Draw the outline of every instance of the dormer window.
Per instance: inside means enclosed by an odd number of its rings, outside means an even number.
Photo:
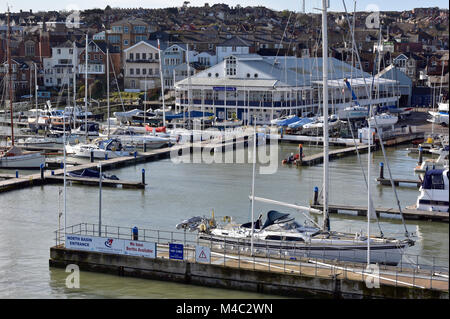
[[[229,76],[235,76],[236,74],[236,58],[233,56],[231,56],[226,59],[226,75]]]

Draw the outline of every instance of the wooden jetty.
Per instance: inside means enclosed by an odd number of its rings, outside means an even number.
[[[419,178],[419,180],[415,179],[408,179],[402,178],[404,179],[400,179],[396,178],[398,179],[392,179],[392,183],[393,182],[395,186],[399,186],[400,183],[405,184],[415,184],[418,188],[421,186],[422,182]],[[384,164],[385,163],[381,162],[379,164],[380,168],[379,173],[379,177],[375,180],[378,182],[382,185],[392,186],[391,185],[391,180],[386,178],[384,178]]]
[[[329,160],[331,160],[347,156],[356,154],[357,149],[354,146],[336,150],[329,150]],[[302,160],[297,162],[301,166],[310,166],[318,164],[323,163],[323,152],[303,157]],[[368,145],[361,145],[357,147],[360,153],[368,151]],[[373,144],[370,149],[375,150],[377,146]]]
[[[131,188],[144,189],[146,185],[142,182],[138,182],[119,180],[115,180],[102,178],[102,186],[107,187],[114,187]],[[84,185],[99,186],[99,178],[92,178],[78,177],[66,176],[66,181],[68,182],[80,184]],[[46,176],[45,179],[46,183],[50,184],[53,183],[63,183],[64,179],[64,176]]]
[[[393,179],[394,184],[395,186],[399,186],[400,183],[405,184],[414,184],[418,187],[417,188],[421,187],[422,181],[418,180],[406,179]],[[378,182],[382,185],[392,186],[391,185],[391,181],[390,179],[382,178],[379,177],[375,180]]]
[[[447,212],[425,211],[407,208],[403,208],[402,212],[405,219],[414,220],[425,220],[443,222],[449,222],[449,213]],[[367,216],[367,206],[345,205],[341,204],[339,205],[329,205],[329,214],[335,214],[342,213],[350,211],[357,212],[357,216]],[[382,213],[385,214],[400,215],[400,211],[394,208],[390,208],[374,207],[375,211],[378,217],[387,217],[380,214]],[[314,204],[310,207],[317,209],[322,210],[324,205],[320,204]]]
[[[221,141],[205,141],[175,145],[175,146],[158,149],[153,149],[146,152],[136,152],[130,156],[118,157],[101,161],[102,171],[136,164],[170,157],[171,155],[182,155],[185,151],[191,153],[195,149],[201,149],[206,148],[211,150],[212,153],[220,147],[223,151],[236,147],[240,142],[247,146],[248,136],[240,137]],[[6,180],[0,181],[0,193],[22,188],[58,182],[64,173],[64,169],[60,168],[50,172],[47,170],[43,170],[39,173],[25,176],[20,176],[17,178],[12,174],[4,174]],[[66,167],[66,173],[79,172],[85,169],[97,169],[99,163],[92,160],[89,163]],[[131,182],[127,182],[124,188],[129,186],[135,188],[142,188],[139,183]],[[90,179],[83,183],[91,185],[94,184],[98,185],[98,181],[94,181]],[[121,180],[116,183],[111,182],[111,185],[125,185]],[[143,172],[141,184],[145,184],[145,172]],[[83,182],[82,180],[75,180],[78,182]],[[102,185],[105,180],[102,179]]]

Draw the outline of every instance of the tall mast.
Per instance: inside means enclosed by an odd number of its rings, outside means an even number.
[[[76,43],[76,41],[75,40],[73,43],[73,86],[73,104],[72,117],[74,120],[73,127],[75,128],[76,125],[74,116],[76,107],[76,78],[77,68],[75,64],[76,63],[77,63]],[[69,122],[70,124],[70,119]]]
[[[327,10],[328,0],[322,0],[322,47],[323,81],[323,118],[324,124],[323,128],[324,162],[323,181],[324,185],[323,190],[323,230],[328,231],[330,230],[329,218],[328,209],[328,185],[329,181],[328,160],[329,160],[328,149],[329,145],[328,140],[328,50],[327,27]]]
[[[38,92],[37,75],[37,65],[38,64],[34,63],[35,82],[35,100],[36,116],[35,123],[37,128],[38,122],[38,110],[37,112],[38,106]]]
[[[256,160],[256,140],[257,136],[256,131],[256,119],[255,117],[254,124],[254,133],[253,140],[254,138],[253,145],[253,164],[252,185],[252,191],[251,212],[251,220],[252,224],[251,229],[251,255],[253,255],[253,250],[254,220],[254,211],[255,191],[255,180]]]
[[[158,45],[159,61],[160,74],[161,88],[162,101],[163,113],[163,126],[165,126],[166,125],[165,120],[165,106],[164,87],[163,73],[162,66],[162,56],[161,52],[159,38],[157,41]]]
[[[10,39],[11,35],[10,24],[10,14],[9,5],[8,7],[7,24],[8,28],[7,35],[7,48],[8,70],[8,83],[9,91],[10,109],[11,131],[11,145],[14,146],[14,137],[13,116],[13,100],[12,79],[12,71],[11,56]]]
[[[85,55],[85,137],[87,142],[88,136],[87,117],[87,107],[88,84],[88,33],[86,33]]]
[[[109,49],[107,46],[106,50],[106,54],[107,72],[107,112],[108,130],[108,140],[110,136],[110,97],[109,78]]]

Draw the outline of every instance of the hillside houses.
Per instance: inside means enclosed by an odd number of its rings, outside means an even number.
[[[58,91],[76,66],[76,80],[84,81],[85,33],[89,35],[88,62],[88,81],[104,80],[106,64],[105,53],[108,48],[114,73],[121,90],[140,90],[162,87],[159,72],[160,52],[164,89],[173,89],[175,84],[188,76],[188,67],[194,73],[210,68],[233,54],[258,54],[262,56],[274,56],[321,57],[321,19],[319,14],[277,11],[261,6],[253,7],[231,6],[220,4],[195,7],[186,4],[178,8],[153,9],[137,8],[111,8],[86,10],[81,12],[80,28],[70,28],[64,23],[70,12],[41,12],[23,11],[11,14],[12,26],[11,50],[13,58],[24,62],[29,68],[36,64],[40,71],[38,75],[38,85]],[[429,77],[441,76],[440,60],[448,50],[448,10],[436,8],[419,8],[402,12],[381,12],[383,26],[380,47],[378,30],[368,29],[365,23],[367,12],[356,12],[355,28],[355,42],[361,61],[353,60],[353,65],[369,73],[373,72],[377,50],[383,53],[382,69],[392,64],[403,72],[417,85],[427,85]],[[330,56],[351,64],[351,35],[344,13],[329,12],[329,31]],[[4,63],[6,59],[6,16],[0,13],[0,62]],[[62,52],[66,50],[76,50],[76,55],[58,53],[58,48]],[[448,73],[448,65],[444,69],[444,75]],[[159,39],[161,52],[157,48]]]

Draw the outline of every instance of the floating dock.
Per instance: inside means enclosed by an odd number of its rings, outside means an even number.
[[[449,213],[447,212],[426,211],[407,208],[402,208],[402,213],[405,219],[414,220],[422,220],[442,222],[449,223]],[[330,214],[336,214],[340,213],[344,214],[350,212],[348,211],[356,212],[358,216],[367,216],[367,206],[345,205],[330,205],[328,206]],[[380,214],[388,214],[400,216],[400,210],[393,208],[389,208],[375,207],[374,209],[378,217],[383,218],[387,218],[388,217]],[[323,210],[323,204],[314,204],[310,206],[316,209]]]
[[[102,178],[102,186],[107,187],[115,187],[128,188],[145,189],[145,183],[141,182],[127,181],[121,180],[117,180]],[[88,178],[78,177],[66,176],[66,181],[70,183],[82,184],[83,185],[99,186],[100,181],[99,178]],[[45,179],[46,184],[59,183],[64,183],[64,176],[46,176]]]
[[[394,184],[395,186],[399,186],[401,184],[412,184],[416,186],[418,189],[421,185],[422,183],[423,182],[419,180],[405,179],[393,179]],[[382,185],[392,186],[391,185],[391,181],[390,179],[382,178],[379,177],[375,180],[378,182]]]
[[[248,136],[243,136],[219,142],[210,141],[206,141],[182,144],[159,149],[153,149],[146,152],[135,152],[134,155],[101,160],[102,170],[103,171],[136,164],[170,157],[172,155],[180,156],[185,152],[190,154],[196,150],[202,150],[206,148],[212,152],[220,150],[224,151],[235,148],[240,144],[244,147],[248,145]],[[6,180],[0,181],[0,193],[18,189],[51,183],[59,182],[64,173],[64,169],[60,168],[52,171],[44,170],[36,174],[25,175],[17,177],[13,174],[2,174]],[[89,163],[66,167],[66,173],[79,172],[85,169],[97,169],[98,163],[93,160]],[[119,181],[116,183],[110,181],[110,185],[116,185],[129,186],[135,188],[142,188],[139,182],[128,182],[122,183]],[[73,181],[80,182],[91,185],[98,184],[98,179],[89,179],[77,180],[73,179]],[[143,175],[141,184],[145,184],[145,176]],[[108,181],[103,178],[102,181]]]
[[[134,230],[112,226],[104,226],[100,236],[98,226],[90,224],[74,225],[69,233],[55,232],[56,245],[50,248],[49,266],[64,268],[69,264],[78,266],[80,270],[98,272],[121,276],[125,276],[207,286],[297,297],[346,298],[448,298],[448,266],[425,268],[405,265],[393,266],[379,265],[378,273],[368,272],[365,264],[339,262],[305,257],[293,257],[281,251],[279,253],[258,251],[251,256],[249,252],[231,247],[213,248],[204,243],[199,245],[193,234],[178,232],[167,232],[159,230],[139,230],[139,237],[134,237]]]
[[[354,146],[336,150],[329,150],[329,160],[331,160],[339,158],[356,154],[357,150],[361,153],[368,152],[368,145],[364,144],[366,145],[361,145],[356,149]],[[323,163],[324,154],[322,152],[312,155],[303,157],[302,160],[297,162],[298,166],[310,166],[319,164]],[[377,146],[373,144],[370,149],[375,150]]]

